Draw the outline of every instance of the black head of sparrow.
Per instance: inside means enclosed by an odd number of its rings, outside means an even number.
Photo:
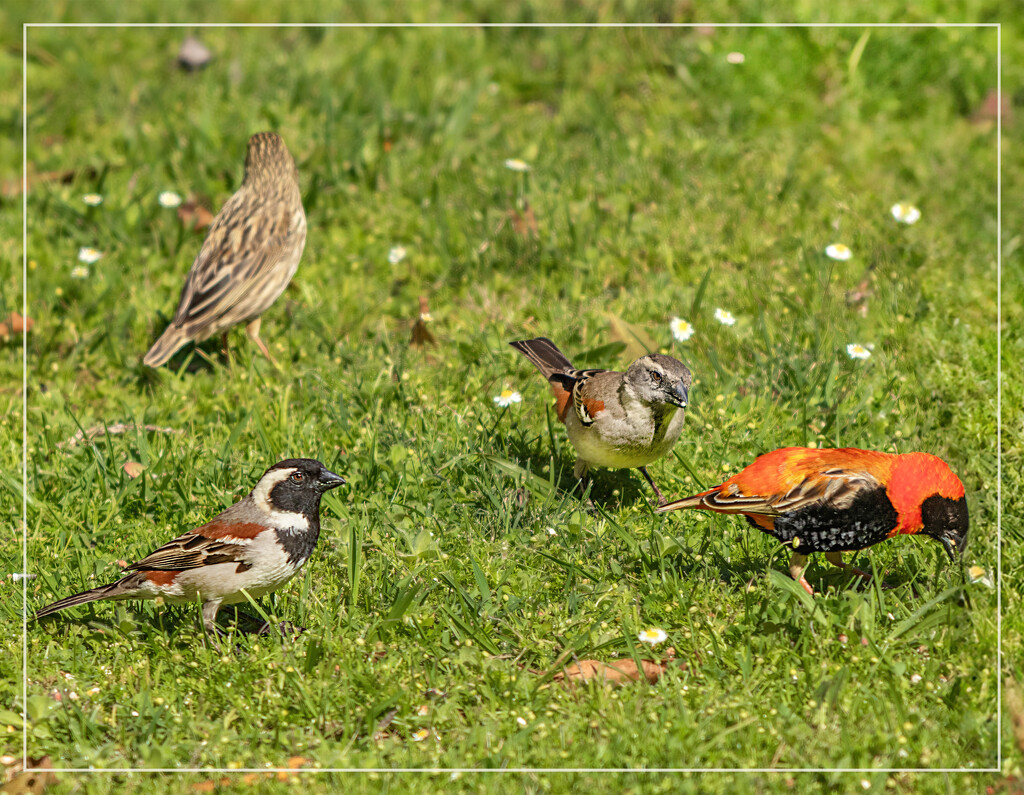
[[[127,568],[128,574],[116,582],[79,593],[42,608],[35,614],[38,619],[79,604],[100,600],[149,599],[160,596],[170,603],[201,602],[204,623],[208,630],[216,632],[214,621],[220,605],[240,602],[276,591],[299,571],[314,551],[320,532],[320,502],[324,493],[346,482],[315,459],[287,459],[267,469],[251,492],[245,497],[202,526],[189,530]]]

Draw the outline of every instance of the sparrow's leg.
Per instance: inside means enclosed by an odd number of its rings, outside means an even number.
[[[204,601],[202,608],[203,623],[207,631],[215,635],[223,634],[216,625],[215,620],[218,611],[222,601],[219,599]]]
[[[246,326],[246,334],[258,347],[267,359],[276,367],[277,363],[271,354],[268,348],[259,336],[259,331],[261,324],[261,318],[257,317]]]
[[[870,579],[871,575],[858,568],[842,562],[842,552],[826,552],[825,555],[826,560],[835,566],[848,571],[853,574]]]
[[[578,457],[574,465],[573,474],[574,478],[578,480],[581,495],[586,493],[590,481],[589,476],[589,464]],[[588,499],[587,503],[592,505],[592,500]]]
[[[650,485],[654,491],[658,499],[658,506],[666,505],[666,500],[658,488],[653,479],[649,474],[645,466],[642,466],[638,468]]]
[[[815,596],[815,592],[805,578],[804,573],[808,560],[808,556],[797,553],[793,553],[791,557],[789,570],[792,578],[797,581],[811,596]]]
[[[231,359],[228,341],[228,331],[226,330],[222,332],[222,343],[224,354],[229,368],[231,365]]]

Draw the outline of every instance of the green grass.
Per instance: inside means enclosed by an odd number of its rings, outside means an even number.
[[[320,768],[919,768],[994,767],[998,755],[996,591],[964,580],[966,566],[996,567],[996,150],[993,124],[970,120],[996,79],[994,29],[511,30],[507,29],[206,29],[201,36],[218,57],[198,75],[171,68],[182,30],[31,29],[29,36],[29,161],[37,171],[92,168],[70,184],[37,184],[29,197],[28,525],[31,607],[118,576],[120,566],[240,498],[270,463],[291,455],[318,456],[351,484],[325,499],[323,537],[306,573],[259,607],[309,630],[296,640],[245,638],[226,656],[206,644],[195,608],[103,602],[28,628],[29,702],[21,703],[20,583],[20,534],[0,545],[0,752],[20,754],[23,706],[29,713],[29,753],[68,768],[279,767],[298,755]],[[973,533],[962,565],[950,565],[938,544],[909,537],[856,556],[892,588],[864,587],[815,560],[807,576],[823,593],[811,603],[785,575],[787,551],[739,520],[693,513],[655,516],[638,473],[597,471],[589,511],[571,492],[572,450],[554,419],[546,384],[506,343],[526,335],[550,335],[579,365],[625,367],[631,358],[612,330],[613,317],[635,326],[696,373],[686,427],[674,454],[651,469],[667,495],[714,485],[770,448],[799,444],[931,451],[948,460],[967,488]],[[292,287],[264,317],[263,335],[284,367],[276,372],[236,330],[228,369],[212,343],[154,374],[139,362],[173,311],[183,276],[202,242],[155,200],[162,189],[203,197],[215,211],[239,184],[246,136],[269,127],[283,134],[298,162],[310,226],[306,251]],[[995,776],[876,773],[651,776],[562,774],[301,777],[302,787],[637,791],[677,787],[704,792],[805,788],[913,792],[972,791]],[[645,626],[665,628],[679,661],[657,684],[568,690],[532,673],[565,658],[654,657],[634,640]],[[1020,336],[1004,340],[1004,541],[1020,541]],[[5,510],[20,516],[20,343],[5,345],[0,433]],[[1020,679],[1022,555],[1008,544],[1004,559],[1006,673]],[[62,776],[58,791],[120,792],[154,786],[145,776]],[[57,446],[79,429],[112,422],[153,423],[182,433],[127,432],[66,450]],[[5,243],[2,312],[21,307],[20,249]],[[437,347],[409,347],[418,295],[428,295]],[[1020,299],[1018,236],[1004,244],[1006,295]],[[537,237],[516,233],[508,214],[525,198],[537,217]],[[159,776],[161,789],[184,792],[222,775]],[[69,276],[82,245],[104,252],[82,281]],[[905,199],[922,208],[916,226],[896,225],[888,207]],[[978,13],[976,5],[918,7],[923,19]],[[674,342],[667,324],[679,315],[697,327],[689,343]],[[278,786],[233,775],[223,789],[251,792]],[[3,238],[20,236],[18,205],[6,202]],[[521,390],[524,402],[504,411],[492,399],[505,387]],[[850,245],[854,258],[834,263],[822,251],[832,241]],[[850,341],[875,345],[866,362],[847,357]],[[1017,162],[1005,165],[1004,192],[1022,183]],[[863,285],[870,291],[864,315],[846,296]],[[16,77],[21,52],[8,49],[2,70]],[[531,163],[525,178],[503,167],[511,156]],[[1007,774],[1021,770],[1006,728]],[[714,321],[716,306],[738,317],[732,328]],[[131,460],[147,467],[137,480],[121,470]],[[387,252],[401,243],[409,255],[391,266]],[[80,201],[90,191],[105,196],[97,209]]]

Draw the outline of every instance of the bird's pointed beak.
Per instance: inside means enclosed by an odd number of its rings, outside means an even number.
[[[345,484],[346,480],[342,477],[328,470],[324,469],[319,476],[319,482],[320,490],[324,492]]]
[[[673,390],[671,394],[673,403],[680,408],[686,408],[688,404],[688,388],[680,381]]]

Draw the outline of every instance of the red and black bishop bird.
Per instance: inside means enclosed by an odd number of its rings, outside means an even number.
[[[941,543],[952,561],[954,550],[962,553],[968,532],[968,511],[963,484],[942,459],[927,453],[890,454],[853,448],[817,449],[790,447],[763,454],[750,465],[713,489],[658,507],[658,513],[687,508],[703,509],[746,516],[748,522],[793,548],[789,574],[813,595],[814,591],[803,576],[809,554],[822,551],[829,562],[863,576],[869,575],[842,562],[841,552],[864,549],[896,535],[927,535]]]

